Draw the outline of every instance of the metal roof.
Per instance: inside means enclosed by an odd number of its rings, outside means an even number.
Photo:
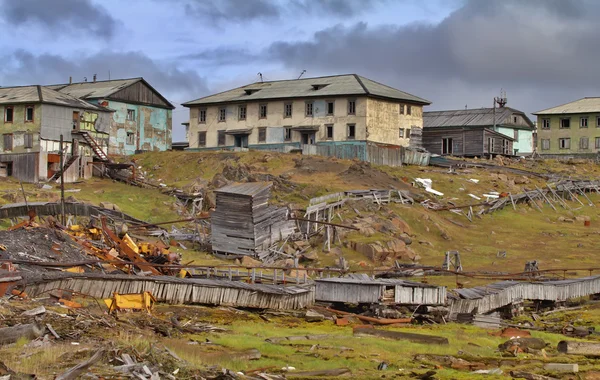
[[[564,104],[551,108],[550,108],[532,113],[535,115],[542,115],[565,114],[594,113],[600,112],[600,97],[587,97],[568,103]]]
[[[16,104],[29,103],[33,104],[37,103],[52,104],[62,106],[87,109],[98,111],[112,112],[111,110],[94,105],[71,95],[59,92],[44,86],[33,85],[29,86],[9,87],[0,87],[0,104]]]
[[[258,82],[184,103],[184,106],[221,103],[257,101],[274,99],[323,97],[332,96],[371,96],[404,101],[427,105],[431,104],[430,101],[382,84],[355,74],[333,76],[262,82]]]
[[[365,277],[339,277],[323,278],[315,280],[315,282],[324,282],[337,283],[348,284],[371,285],[379,285],[388,286],[392,285],[399,286],[411,287],[430,288],[438,288],[442,286],[433,285],[409,281],[397,279],[393,279],[381,278],[373,279],[365,275]]]
[[[216,192],[243,195],[253,196],[257,194],[266,189],[268,189],[272,186],[272,182],[251,182],[247,183],[239,183],[228,185],[219,189],[213,191]]]
[[[424,128],[461,127],[469,127],[494,126],[494,108],[480,108],[478,109],[457,110],[435,111],[423,112],[423,122]],[[521,111],[508,107],[502,107],[495,110],[496,125],[500,125],[514,127],[527,128],[526,126],[512,124],[512,114],[518,114],[523,117],[530,129],[534,128],[533,122],[528,118],[526,114]]]

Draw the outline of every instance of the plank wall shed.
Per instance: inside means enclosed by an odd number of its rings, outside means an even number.
[[[295,225],[293,221],[288,220],[288,209],[268,204],[272,183],[266,182],[254,182],[252,183],[242,183],[229,185],[215,191],[216,195],[216,209],[211,215],[212,235],[212,248],[214,253],[221,255],[229,256],[233,258],[241,256],[255,256],[260,252],[265,251],[274,243],[285,238],[295,230]]]
[[[316,280],[315,296],[315,300],[326,302],[334,302],[358,304],[376,304],[380,303],[387,304],[410,305],[443,305],[446,301],[446,289],[445,287],[394,279],[372,279],[365,275],[364,278],[325,278]]]

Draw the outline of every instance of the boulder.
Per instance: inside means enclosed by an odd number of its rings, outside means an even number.
[[[407,222],[397,217],[392,219],[391,218],[391,223],[397,228],[399,232],[411,235],[411,231],[410,227]]]
[[[262,266],[262,262],[258,260],[252,258],[248,256],[244,256],[241,261],[241,265],[247,267],[258,267]]]
[[[307,310],[305,316],[305,320],[308,322],[319,322],[324,320],[324,315],[319,313],[312,310]]]
[[[528,178],[524,176],[520,176],[515,178],[514,181],[515,184],[529,184],[530,182],[529,178]]]
[[[407,246],[411,244],[412,244],[412,239],[408,234],[404,233],[402,233],[399,237],[398,235],[398,239],[403,241]]]
[[[302,254],[301,259],[301,260],[306,261],[315,261],[319,260],[319,256],[317,252],[313,250],[311,250]]]
[[[546,343],[543,339],[527,337],[525,338],[519,338],[511,339],[499,345],[498,347],[501,351],[514,352],[528,352],[531,350],[540,350],[546,348]]]

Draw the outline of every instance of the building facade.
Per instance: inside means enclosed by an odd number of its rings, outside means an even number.
[[[600,150],[600,98],[595,97],[581,99],[566,104],[533,113],[537,116],[537,152],[542,155],[559,156],[577,156],[596,155]]]
[[[188,135],[190,148],[205,149],[253,148],[260,149],[299,147],[303,145],[342,144],[364,144],[368,142],[404,146],[408,146],[411,127],[422,127],[422,107],[431,103],[423,99],[356,75],[347,75],[256,83],[184,103],[190,110]]]
[[[503,155],[524,155],[531,154],[534,150],[534,143],[533,134],[535,127],[533,123],[524,112],[509,107],[491,108],[424,112],[423,147],[433,154],[462,156]]]
[[[172,142],[172,111],[175,107],[148,83],[142,78],[74,83],[48,86],[50,88],[102,107],[113,110],[109,134],[109,146],[108,153],[114,155],[131,155],[137,152],[170,150]]]
[[[62,134],[64,143],[63,147],[65,164],[63,168],[65,181],[69,182],[92,176],[92,164],[95,154],[91,146],[80,138],[85,134],[96,147],[105,153],[108,149],[108,135],[110,127],[111,111],[42,86],[24,86],[20,87],[0,87],[0,109],[3,116],[0,122],[0,132],[2,136],[0,143],[0,177],[10,177],[26,182],[35,182],[56,179],[56,173],[60,174],[60,138]]]

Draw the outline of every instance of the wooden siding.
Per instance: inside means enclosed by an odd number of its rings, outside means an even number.
[[[351,303],[355,304],[392,303],[406,305],[442,305],[446,303],[446,288],[435,286],[417,286],[406,284],[400,284],[385,280],[369,282],[349,282],[343,279],[338,282],[334,279],[315,280],[315,297],[316,301],[330,302]],[[388,297],[390,290],[394,293],[394,297]],[[384,301],[384,293],[386,296]]]
[[[35,152],[36,153],[8,154],[0,154],[0,162],[5,163],[12,163],[12,177],[24,182],[38,182],[39,178],[39,153]]]
[[[109,99],[119,100],[120,101],[140,104],[157,106],[158,107],[171,108],[161,97],[158,93],[153,90],[141,81],[136,83],[121,90],[116,92],[109,96]]]
[[[398,285],[395,288],[395,301],[397,304],[410,305],[444,305],[446,302],[446,287],[410,287]]]
[[[356,142],[355,144],[341,143],[334,143],[311,145],[305,143],[302,147],[302,155],[316,155],[334,157],[341,159],[356,159],[377,165],[400,166],[404,164],[426,166],[429,164],[430,154],[408,149],[401,146],[383,145],[361,142]]]
[[[379,303],[382,296],[384,287],[378,284],[360,284],[340,283],[320,281],[316,281],[315,294],[315,299],[318,301],[330,302],[351,303],[355,304],[366,303]]]
[[[453,138],[453,156],[482,156],[489,153],[488,141],[488,137],[495,138],[494,148],[491,154],[505,154],[503,150],[503,142],[507,140],[508,144],[507,154],[513,155],[513,142],[507,137],[503,137],[502,134],[492,132],[482,127],[480,128],[424,128],[423,133],[423,147],[432,154],[438,154],[442,155],[442,138]]]

